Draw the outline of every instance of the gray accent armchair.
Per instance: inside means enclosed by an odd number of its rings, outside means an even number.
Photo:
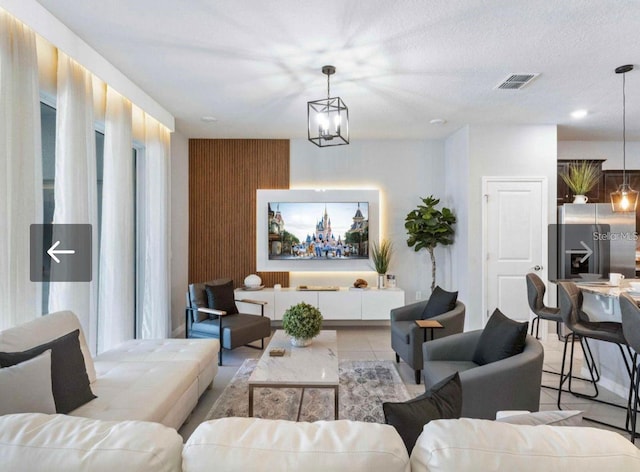
[[[264,338],[271,336],[271,321],[268,317],[264,317],[264,306],[266,302],[247,299],[238,300],[247,303],[261,305],[261,315],[237,313],[229,314],[224,311],[209,308],[206,292],[205,285],[228,285],[231,279],[217,279],[209,282],[190,284],[186,296],[185,323],[185,338],[217,338],[220,342],[220,349],[218,359],[218,365],[222,365],[222,353],[224,349],[231,350],[243,345],[249,347],[260,349],[264,349]],[[248,344],[260,340],[260,347]],[[234,296],[232,286],[229,295],[233,301]]]
[[[391,345],[396,354],[396,362],[403,360],[415,371],[415,383],[420,384],[421,371],[423,364],[423,356],[422,345],[424,341],[424,330],[416,325],[415,321],[420,319],[428,301],[426,300],[390,310],[391,326]],[[458,300],[453,310],[429,319],[439,321],[444,328],[433,330],[434,338],[436,339],[462,332],[464,328],[465,312],[465,305]]]
[[[424,367],[423,372],[426,389],[458,371],[462,388],[462,416],[471,418],[494,419],[499,410],[518,410],[539,411],[542,370],[544,353],[541,343],[528,334],[523,352],[505,359],[484,365],[478,365],[472,361],[482,330],[477,330],[457,334],[423,344]]]

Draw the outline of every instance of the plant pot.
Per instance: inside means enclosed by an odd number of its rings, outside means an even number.
[[[305,347],[309,346],[312,342],[312,338],[305,339],[299,338],[291,337],[291,344],[296,347]]]
[[[385,281],[386,277],[385,274],[378,274],[377,277],[377,288],[380,289],[384,289],[385,287]]]
[[[576,204],[586,204],[588,201],[588,197],[585,195],[575,195],[574,198],[573,203]]]

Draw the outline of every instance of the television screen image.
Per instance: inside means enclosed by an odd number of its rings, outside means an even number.
[[[268,260],[283,260],[345,261],[369,258],[369,202],[268,202],[268,225]]]

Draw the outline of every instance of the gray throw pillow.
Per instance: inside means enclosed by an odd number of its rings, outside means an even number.
[[[497,309],[493,313],[480,336],[473,358],[474,362],[479,365],[484,365],[504,359],[523,352],[525,346],[528,327],[528,322],[518,322],[507,317]]]
[[[52,391],[51,372],[51,350],[46,350],[45,352],[31,359],[12,366],[0,369],[0,415],[20,413],[32,413],[55,414],[56,410]]]
[[[21,352],[0,352],[0,367],[9,367],[36,357],[47,350],[51,350],[51,378],[52,390],[57,413],[68,413],[96,397],[91,390],[83,355],[80,348],[79,337],[79,329],[78,329],[51,341]]]
[[[449,292],[437,286],[436,286],[429,299],[422,314],[422,319],[429,319],[452,310],[455,308],[457,300],[458,292]]]
[[[383,410],[386,423],[392,425],[399,433],[410,455],[415,444],[425,425],[433,420],[442,419],[460,419],[462,406],[462,390],[458,372],[433,386],[423,394],[409,401],[400,403],[383,402]]]
[[[238,312],[235,302],[235,297],[233,283],[234,282],[230,281],[220,285],[205,285],[208,302],[208,308],[225,311],[228,314],[234,314]]]

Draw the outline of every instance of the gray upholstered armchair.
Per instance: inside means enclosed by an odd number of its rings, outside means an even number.
[[[482,330],[478,330],[458,334],[423,344],[424,369],[423,374],[426,389],[458,371],[462,387],[462,417],[494,419],[499,410],[519,410],[538,411],[539,407],[543,358],[543,347],[533,336],[527,335],[523,352],[501,360],[480,366],[472,361]]]
[[[427,304],[429,300],[426,300],[393,309],[390,314],[391,324],[391,345],[396,354],[396,362],[399,362],[401,357],[415,372],[416,385],[420,383],[421,371],[423,364],[423,356],[422,345],[424,341],[424,333],[422,328],[418,327],[415,321],[421,318]],[[435,339],[462,332],[464,328],[465,312],[465,305],[458,300],[452,310],[428,319],[440,321],[444,328],[432,330]]]
[[[232,279],[218,279],[209,282],[190,284],[186,296],[185,323],[185,334],[187,338],[217,338],[220,342],[218,365],[222,365],[222,353],[224,349],[231,350],[241,346],[256,347],[249,344],[257,340],[261,341],[259,349],[264,349],[264,338],[271,336],[271,323],[269,318],[264,316],[264,302],[246,299],[239,300],[248,303],[262,305],[261,316],[239,313],[235,301],[233,283]]]

